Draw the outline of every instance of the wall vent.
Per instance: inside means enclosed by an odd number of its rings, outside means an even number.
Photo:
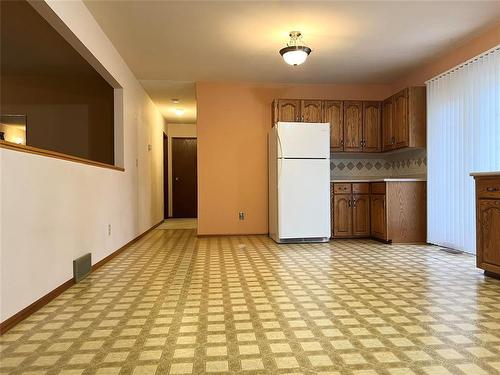
[[[73,269],[74,279],[75,283],[77,283],[84,279],[91,271],[91,253],[88,253],[78,258],[73,261]]]

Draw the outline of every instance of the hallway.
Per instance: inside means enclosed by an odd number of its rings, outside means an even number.
[[[72,374],[185,374],[189,373],[348,374],[458,374],[491,374],[500,370],[500,281],[485,278],[473,268],[474,256],[454,255],[426,246],[389,246],[370,241],[336,241],[329,244],[277,245],[265,236],[223,237],[197,238],[193,229],[182,230],[156,229],[83,281],[73,287],[0,338],[2,358],[1,373]]]

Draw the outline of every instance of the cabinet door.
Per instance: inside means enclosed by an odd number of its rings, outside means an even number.
[[[308,123],[318,123],[322,122],[322,100],[301,100],[301,121]]]
[[[333,238],[334,234],[334,222],[335,224],[334,217],[334,187],[332,182],[330,185],[330,207],[331,225],[331,235]]]
[[[482,199],[478,199],[478,210],[477,247],[478,267],[485,263],[498,267],[500,267],[500,200]]]
[[[285,122],[293,122],[300,121],[301,117],[300,111],[301,105],[301,101],[297,100],[279,99],[277,107],[278,115],[278,121]]]
[[[344,101],[344,151],[357,152],[362,151],[361,141],[362,137],[362,101]]]
[[[369,195],[353,195],[352,206],[352,212],[353,227],[352,231],[354,236],[361,237],[366,237],[370,236],[370,202]]]
[[[334,195],[334,233],[333,233],[335,237],[352,237],[352,214],[351,199],[351,195]]]
[[[377,152],[381,151],[381,107],[380,102],[363,102],[363,140],[362,138],[364,152]]]
[[[382,127],[383,149],[384,151],[389,150],[393,148],[393,136],[392,113],[392,106],[393,108],[392,97],[383,102],[382,107]]]
[[[409,146],[409,136],[408,111],[408,91],[409,90],[405,89],[395,95],[393,99],[393,116],[392,120],[393,134],[393,148],[401,148]]]
[[[371,195],[370,200],[371,231],[371,235],[376,238],[384,240],[387,240],[386,210],[385,195]]]
[[[332,151],[344,151],[344,144],[343,121],[343,101],[325,101],[323,104],[323,112],[324,110],[323,122],[326,122],[330,123],[330,147]]]

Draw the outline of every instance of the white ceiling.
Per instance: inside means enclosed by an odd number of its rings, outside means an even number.
[[[85,1],[88,8],[139,79],[149,81],[205,81],[209,80],[300,83],[390,83],[413,68],[500,20],[500,1],[395,1],[391,2],[371,1],[171,1]],[[314,50],[305,65],[297,67],[286,66],[277,52],[288,40],[288,33],[292,30],[302,31],[306,44]],[[148,82],[146,89],[153,87],[159,98],[169,96],[172,92],[159,93],[161,85]]]

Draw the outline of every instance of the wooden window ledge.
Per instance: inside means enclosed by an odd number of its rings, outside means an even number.
[[[110,169],[118,171],[125,171],[124,168],[83,158],[78,157],[62,153],[47,150],[25,145],[21,145],[5,141],[0,141],[0,148],[3,148],[27,153],[69,161],[93,166],[98,167]]]

